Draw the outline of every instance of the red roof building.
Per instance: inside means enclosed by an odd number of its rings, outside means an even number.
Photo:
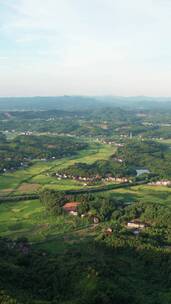
[[[78,205],[79,207],[80,203],[81,202],[69,202],[67,203],[63,206],[63,209],[68,212],[75,212],[77,208]]]

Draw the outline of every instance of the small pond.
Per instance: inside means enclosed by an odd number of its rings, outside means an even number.
[[[142,175],[143,174],[147,174],[151,172],[149,170],[144,168],[145,169],[136,169],[137,175],[138,176]]]

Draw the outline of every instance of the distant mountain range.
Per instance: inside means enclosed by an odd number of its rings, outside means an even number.
[[[113,96],[60,96],[52,97],[50,96],[42,97],[36,96],[38,97],[0,97],[0,111],[29,110],[48,110],[52,109],[72,111],[75,110],[82,111],[89,110],[97,108],[116,107],[131,109],[131,108],[138,109],[151,109],[156,108],[167,109],[171,109],[171,97],[157,97],[135,96],[131,97]]]

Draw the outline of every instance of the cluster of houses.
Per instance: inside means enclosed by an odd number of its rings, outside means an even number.
[[[75,202],[76,201],[72,202],[67,202],[65,205],[64,203],[63,210],[69,214],[74,216],[78,216],[78,213],[77,208],[80,204],[80,202]],[[95,224],[99,224],[100,220],[97,216],[89,215],[91,219],[91,221]],[[81,214],[81,216],[83,219],[86,215],[85,214]]]
[[[34,133],[30,131],[25,131],[23,132],[22,132],[18,135],[30,136]]]
[[[0,172],[5,173],[9,171],[15,171],[16,169],[20,169],[28,167],[28,164],[23,162],[19,162],[21,163],[15,164],[15,167],[5,168],[0,169]],[[4,160],[8,161],[11,161],[13,159],[9,158]]]
[[[126,228],[130,230],[134,235],[138,235],[141,231],[147,227],[149,227],[149,224],[146,223],[141,221],[140,219],[135,219],[130,221],[126,224]],[[72,201],[74,202],[68,202],[63,206],[63,210],[69,214],[74,216],[78,216],[78,213],[77,208],[80,204],[80,202]],[[94,216],[90,214],[87,215],[89,216],[90,216],[92,223],[94,223],[96,225],[100,223],[100,219],[96,216]],[[110,235],[112,235],[113,231],[114,230],[110,227],[109,227],[105,230],[105,234]],[[82,218],[86,216],[85,214],[82,214],[81,216]]]
[[[111,145],[115,145],[115,141],[111,141],[103,140],[101,141],[99,140],[101,143]]]
[[[127,229],[134,230],[135,228],[136,232],[138,229],[139,231],[147,227],[149,227],[149,224],[146,223],[141,221],[140,219],[134,219],[130,221],[126,224]],[[71,201],[73,202],[68,202],[63,205],[63,210],[64,210],[68,213],[72,215],[77,216],[78,214],[77,207],[82,203],[75,201]],[[101,221],[96,217],[95,216],[93,222],[97,224],[98,223]],[[82,214],[81,217],[84,217],[85,215],[86,214]]]
[[[0,169],[0,172],[4,173],[9,172],[16,171],[14,170],[26,168],[28,167],[28,161],[31,159],[25,158],[24,157],[23,162],[19,162],[14,164],[16,165],[8,168],[4,168]],[[9,157],[4,160],[6,161],[12,161],[12,159],[13,158]]]
[[[130,230],[134,235],[138,235],[141,231],[147,227],[149,227],[149,224],[146,223],[141,221],[140,219],[135,219],[130,221],[126,224],[126,228]],[[80,202],[68,202],[63,206],[63,210],[64,210],[69,214],[74,216],[78,216],[78,213],[77,208],[80,204]],[[92,215],[90,216],[92,223],[94,223],[96,225],[100,223],[100,219],[96,216],[92,216]],[[105,232],[107,235],[111,235],[113,233],[113,229],[111,228],[107,228]],[[81,216],[82,218],[86,216],[87,215],[83,214]]]
[[[171,180],[163,180],[165,179],[162,180],[148,183],[148,185],[157,186],[166,186],[170,187],[171,185]]]
[[[71,179],[86,183],[84,184],[85,186],[87,185],[86,182],[92,182],[99,181],[99,180],[103,182],[107,182],[124,183],[131,182],[128,178],[124,177],[113,177],[111,176],[103,178],[102,177],[98,175],[90,177],[75,176],[73,175],[67,174],[57,173],[55,174],[58,179],[58,180],[65,179]]]
[[[124,177],[107,177],[101,180],[105,181],[109,181],[110,183],[110,181],[118,183],[124,183],[131,182],[128,178]]]
[[[122,143],[117,143],[114,141],[110,141],[104,140],[100,141],[98,138],[97,140],[104,144],[113,145],[115,145],[117,147],[122,147],[125,145]]]

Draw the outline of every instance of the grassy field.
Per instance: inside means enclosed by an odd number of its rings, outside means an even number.
[[[72,245],[72,248],[77,247],[79,241],[79,247],[84,238],[84,247],[86,239],[88,240],[96,235],[96,227],[92,225],[85,219],[81,219],[77,217],[67,215],[61,216],[56,217],[51,215],[46,214],[44,208],[38,200],[34,201],[26,201],[10,203],[6,203],[0,204],[0,237],[8,237],[12,239],[16,239],[22,237],[27,237],[30,242],[32,242],[33,248],[38,249],[44,250],[48,251],[52,253],[61,253],[65,250],[68,250]]]
[[[5,174],[7,175],[0,175],[0,191],[4,190],[8,190],[9,188],[9,191],[14,188],[18,185],[18,180],[13,176],[9,174],[10,175]]]
[[[171,139],[161,139],[156,141],[160,142],[158,143],[161,143],[171,145]]]
[[[93,143],[95,144],[91,144],[90,148],[79,153],[75,157],[67,158],[62,158],[62,159],[49,162],[44,162],[36,161],[33,165],[28,168],[18,170],[12,173],[8,173],[0,176],[0,194],[7,194],[11,193],[16,194],[24,192],[33,192],[42,188],[45,187],[62,190],[77,189],[83,187],[83,183],[72,181],[67,180],[67,182],[62,180],[60,181],[56,179],[49,176],[50,173],[55,172],[60,169],[64,168],[77,162],[81,162],[92,163],[99,159],[108,159],[112,153],[113,154],[115,150],[114,146],[98,144]],[[26,186],[27,183],[31,186]]]
[[[149,203],[152,202],[156,202],[165,204],[166,203],[170,203],[171,201],[171,188],[161,186],[157,187],[158,186],[140,185],[142,186],[136,186],[128,188],[122,188],[110,191],[110,193],[113,193],[117,199],[124,199],[124,201],[128,203],[132,202],[136,202],[141,201]]]
[[[21,237],[27,237],[30,241],[35,242],[48,241],[55,236],[55,238],[61,236],[65,233],[67,233],[79,228],[87,226],[87,220],[71,216],[64,216],[56,217],[46,213],[43,206],[37,199],[33,201],[25,201],[10,203],[4,203],[0,204],[0,236],[13,238],[14,239]]]

